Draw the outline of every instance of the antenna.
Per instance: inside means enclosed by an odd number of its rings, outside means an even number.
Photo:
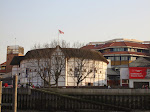
[[[15,54],[16,52],[16,37],[15,39]]]
[[[15,47],[16,45],[16,37],[15,39]]]

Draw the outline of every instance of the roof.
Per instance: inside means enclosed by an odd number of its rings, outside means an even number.
[[[1,64],[0,65],[0,66],[5,65],[6,65],[6,62],[5,62]]]
[[[82,49],[68,48],[61,48],[66,57],[70,58],[73,57],[81,58],[90,59],[98,60],[103,61],[107,63],[109,62],[106,60],[106,59],[100,52],[92,50],[86,49]]]
[[[107,68],[107,73],[108,77],[110,75],[120,75],[119,72],[120,71],[117,71],[113,68]]]
[[[69,58],[73,57],[82,58],[84,57],[86,59],[91,59],[98,60],[108,63],[108,62],[104,56],[99,52],[92,50],[87,49],[83,49],[67,48],[61,48],[60,46],[60,48],[66,57]],[[20,64],[20,61],[24,59],[24,60],[29,59],[46,58],[50,57],[55,50],[57,48],[46,48],[42,49],[38,49],[32,50],[27,52],[25,56],[21,57],[23,56],[15,56],[12,61],[11,64],[12,65]]]
[[[23,61],[24,57],[25,56],[14,56],[10,64],[11,65],[19,65],[22,59]]]
[[[143,44],[146,46],[149,48],[150,48],[150,44]]]
[[[128,65],[112,65],[112,67],[119,68],[128,68]]]
[[[89,42],[89,44],[95,44],[104,43],[117,42],[128,42],[141,43],[150,43],[150,41],[143,41],[134,39],[120,38],[115,38],[117,39],[107,40],[109,41],[97,42]]]
[[[25,56],[25,59],[30,59],[30,58],[32,59],[37,58],[35,59],[40,58],[44,58],[50,56],[51,56],[52,52],[56,49],[54,48],[45,48],[43,49],[35,49],[27,52]]]
[[[144,57],[142,57],[138,58],[138,59],[134,61],[129,64],[129,67],[150,67],[150,58],[148,57],[144,58],[146,57],[142,58]]]
[[[136,52],[124,51],[115,51],[117,52],[113,52],[101,53],[104,55],[111,54],[115,54],[113,55],[117,54],[121,54],[119,55],[124,54],[128,54],[141,55],[150,56],[150,54],[148,53]]]
[[[150,48],[150,44],[144,44],[129,42],[110,42],[112,43],[108,43],[96,45],[90,45],[84,46],[81,48],[86,49],[101,49],[109,47],[122,47],[120,46],[124,47],[122,46],[130,47],[134,47],[145,48],[147,48],[145,49]]]

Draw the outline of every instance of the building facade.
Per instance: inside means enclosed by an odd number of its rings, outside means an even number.
[[[140,57],[150,57],[150,41],[141,41],[133,39],[125,39],[121,38],[119,39],[115,39],[103,42],[91,42],[87,45],[82,48],[85,49],[91,49],[101,52],[106,59],[110,59],[111,60],[111,64],[113,67],[123,65],[127,65],[133,61]]]
[[[145,58],[141,57],[139,58],[138,59],[134,61],[129,64],[129,67],[123,68],[120,69],[120,78],[121,86],[128,86],[130,88],[139,88],[141,89],[144,85],[144,89],[146,85],[147,86],[149,87],[150,85],[150,58]]]
[[[81,48],[86,49],[92,49],[101,52],[105,58],[111,60],[111,66],[112,70],[111,71],[109,67],[107,70],[108,71],[109,71],[107,75],[110,76],[110,73],[113,74],[111,73],[116,74],[112,72],[113,68],[116,72],[117,69],[118,77],[119,79],[120,77],[120,85],[132,88],[134,87],[134,84],[133,84],[135,79],[129,79],[129,64],[133,62],[139,58],[145,58],[150,57],[150,41],[141,41],[133,39],[129,39],[119,38],[121,39],[116,39],[110,40],[103,42],[92,42]],[[112,77],[116,79],[113,80],[115,82],[119,82],[117,81],[119,80],[114,77]],[[112,81],[109,78],[108,82]],[[133,83],[131,83],[132,81]],[[112,85],[114,85],[113,83]],[[117,85],[116,83],[115,85]]]
[[[0,76],[1,76],[5,75],[6,71],[6,62],[5,62],[1,64],[0,65]]]
[[[16,45],[12,46],[7,46],[7,52],[6,65],[6,73],[8,73],[12,71],[12,65],[10,65],[10,63],[12,60],[14,56],[23,56],[24,54],[24,48],[20,46]]]
[[[93,50],[78,49],[68,48],[62,48],[58,46],[55,48],[49,48],[32,50],[27,52],[25,56],[15,56],[10,64],[13,65],[12,72],[13,75],[18,74],[19,78],[19,83],[22,84],[30,84],[36,86],[48,86],[46,85],[57,86],[84,86],[88,85],[93,86],[102,86],[107,85],[107,78],[106,74],[107,64],[108,62],[100,53]]]
[[[14,56],[23,56],[24,54],[24,48],[20,46],[16,45],[11,45],[13,46],[7,46],[7,49],[6,62],[5,62],[1,64],[0,65],[0,73],[1,77],[5,78],[6,77],[11,77],[12,75],[12,65],[10,65],[10,63],[12,60]],[[13,83],[11,82],[13,81],[3,81],[3,83],[7,82],[9,84]]]

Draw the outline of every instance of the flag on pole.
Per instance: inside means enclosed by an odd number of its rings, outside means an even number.
[[[59,31],[60,34],[64,34],[64,32],[60,30]]]

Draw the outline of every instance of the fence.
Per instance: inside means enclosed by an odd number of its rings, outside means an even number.
[[[18,110],[33,110],[50,111],[60,110],[62,111],[81,110],[86,109],[99,110],[103,110],[126,111],[130,111],[130,108],[121,106],[122,105],[114,105],[101,101],[101,100],[100,96],[94,97],[95,99],[99,99],[99,101],[97,100],[93,100],[93,96],[83,97],[85,96],[72,96],[64,95],[57,93],[43,90],[31,89],[18,89],[17,106]],[[4,103],[8,103],[12,101],[12,96],[10,90],[6,88],[4,88],[3,91],[3,95],[2,102]],[[2,106],[2,110],[10,109],[11,111],[11,107]]]
[[[3,105],[7,106],[11,106],[13,111],[13,112],[17,112],[17,86],[18,76],[16,75],[12,77],[2,78],[0,76],[0,112],[1,112],[1,106]],[[12,97],[13,95],[11,102],[7,102],[5,103],[1,102],[2,98],[1,100],[2,96],[2,93],[3,95],[2,90],[2,81],[6,81],[4,80],[8,81],[9,80],[13,80],[13,84],[12,93]]]

